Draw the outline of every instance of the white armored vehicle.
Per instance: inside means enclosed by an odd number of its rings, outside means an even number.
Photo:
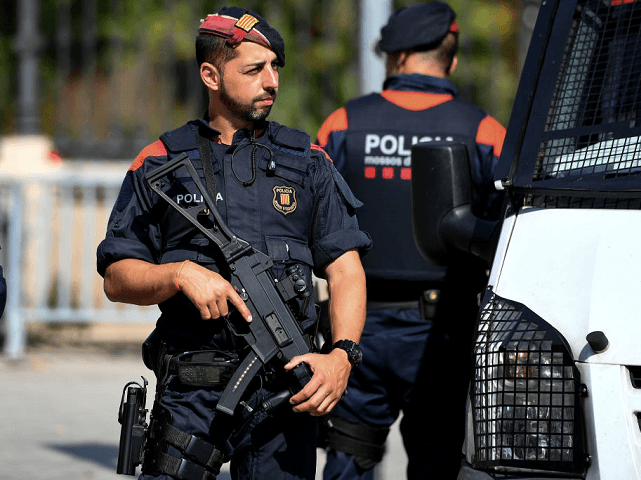
[[[641,0],[543,0],[515,102],[496,178],[498,187],[505,191],[506,205],[485,295],[481,302],[474,345],[463,464],[458,480],[537,479],[641,480]],[[453,249],[489,227],[480,223],[457,235],[451,225],[465,216],[465,194],[457,191],[457,155],[440,155],[450,170],[451,201],[432,222],[442,234],[431,246],[420,240],[434,234],[424,232],[415,214],[415,238],[427,258],[443,265]],[[413,148],[413,191],[421,186],[421,145]],[[470,241],[468,251],[481,250]]]

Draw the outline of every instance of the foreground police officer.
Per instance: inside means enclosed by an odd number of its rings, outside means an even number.
[[[401,431],[408,458],[408,478],[456,478],[461,456],[465,396],[469,375],[469,350],[477,309],[476,296],[485,283],[485,266],[472,258],[446,268],[434,266],[422,258],[413,242],[410,198],[411,146],[417,142],[442,141],[464,142],[470,154],[475,214],[481,218],[495,219],[501,200],[492,187],[493,171],[501,150],[505,129],[483,110],[458,98],[454,84],[446,78],[457,68],[456,52],[459,33],[454,11],[445,3],[431,1],[395,11],[382,29],[377,49],[386,55],[387,76],[383,92],[351,100],[327,119],[317,135],[320,142],[364,206],[357,214],[360,226],[370,233],[375,245],[363,262],[367,278],[368,315],[361,342],[364,362],[349,380],[348,393],[329,416],[328,457],[324,479],[373,478],[375,465],[382,457],[389,428],[402,411]]]
[[[309,135],[265,120],[275,100],[279,84],[279,68],[285,65],[284,43],[280,35],[258,15],[244,8],[226,7],[209,16],[201,23],[196,43],[196,54],[202,80],[210,93],[206,117],[163,134],[158,141],[144,149],[130,167],[109,220],[107,234],[97,251],[99,273],[104,276],[104,288],[110,300],[144,305],[159,304],[161,313],[145,359],[156,370],[158,385],[141,478],[215,478],[220,462],[231,458],[231,477],[247,479],[313,479],[315,474],[315,417],[329,412],[344,392],[352,366],[347,353],[359,339],[365,316],[365,283],[359,253],[369,248],[371,239],[359,230],[353,211],[359,204],[320,148],[310,144]],[[296,357],[286,366],[287,370],[304,361],[314,374],[310,382],[284,407],[269,415],[261,406],[264,400],[283,388],[282,371],[264,371],[254,379],[234,416],[218,413],[215,408],[228,378],[247,348],[243,340],[235,337],[222,317],[230,315],[252,320],[247,306],[225,278],[219,274],[218,251],[204,236],[148,188],[144,175],[185,151],[189,155],[227,225],[237,235],[274,259],[273,276],[281,279],[288,267],[299,265],[311,289],[311,270],[327,279],[331,298],[331,323],[338,346],[325,355],[311,353]],[[183,208],[203,204],[202,196],[193,190],[193,183],[176,172],[174,201]],[[299,314],[304,332],[313,333],[317,319],[313,303]],[[192,452],[209,447],[207,463],[198,465]],[[175,376],[176,368],[194,362],[191,376]],[[212,177],[202,171],[206,156],[211,158]]]

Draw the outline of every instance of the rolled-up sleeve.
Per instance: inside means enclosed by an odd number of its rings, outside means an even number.
[[[372,241],[369,235],[360,229],[354,211],[363,204],[355,197],[342,177],[334,167],[332,162],[322,149],[316,148],[312,155],[315,157],[315,170],[312,175],[316,199],[316,206],[312,222],[312,230],[311,249],[314,262],[314,271],[317,276],[323,276],[323,268],[349,250],[357,249],[362,256],[372,247]]]
[[[99,245],[97,249],[97,271],[103,277],[106,269],[111,263],[124,259],[137,259],[157,264],[160,239],[158,226],[150,223],[150,203],[148,191],[144,184],[144,179],[140,170],[129,170],[124,180],[109,219],[105,238]]]

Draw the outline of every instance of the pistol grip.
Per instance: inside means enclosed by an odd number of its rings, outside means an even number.
[[[311,380],[312,374],[308,365],[303,362],[299,364],[291,370],[292,374],[296,377],[298,387],[297,391],[301,389]]]

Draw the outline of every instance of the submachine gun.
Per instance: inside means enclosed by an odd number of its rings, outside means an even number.
[[[164,165],[146,174],[146,179],[151,188],[155,192],[206,236],[219,250],[224,260],[224,265],[219,265],[222,274],[227,273],[228,280],[249,308],[254,321],[239,327],[227,319],[229,327],[235,335],[242,336],[252,351],[244,358],[226,387],[216,407],[218,411],[232,415],[248,385],[263,366],[274,359],[283,366],[293,358],[311,351],[300,326],[288,303],[295,299],[303,299],[306,303],[311,297],[311,291],[308,287],[302,271],[298,266],[290,267],[286,272],[289,276],[280,280],[275,280],[269,269],[273,264],[270,257],[255,249],[247,242],[237,237],[223,221],[208,191],[203,185],[189,157],[183,153]],[[162,180],[181,168],[186,168],[204,201],[204,205],[184,208],[179,205],[162,190]],[[292,394],[304,387],[311,378],[312,374],[308,366],[302,362],[290,371],[292,379],[289,389],[278,394],[264,402],[263,409],[272,410],[288,400]]]

